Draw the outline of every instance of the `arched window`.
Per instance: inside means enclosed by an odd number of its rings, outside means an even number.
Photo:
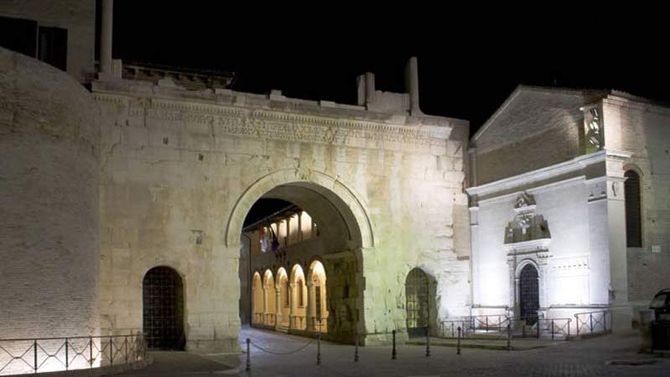
[[[640,186],[640,178],[638,173],[632,170],[625,171],[625,207],[626,227],[627,247],[642,247],[641,220],[641,209]]]

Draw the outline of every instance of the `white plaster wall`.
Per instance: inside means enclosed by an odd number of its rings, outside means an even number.
[[[94,69],[95,25],[95,0],[65,0],[53,1],[31,0],[5,0],[0,3],[0,15],[17,18],[23,18],[37,21],[39,26],[56,27],[67,29],[67,72],[81,82],[89,81]]]
[[[479,201],[478,212],[478,225],[472,228],[473,238],[477,238],[477,245],[473,246],[473,262],[474,298],[473,305],[482,307],[513,306],[513,290],[504,242],[505,225],[515,217],[514,206],[517,196],[525,191],[535,197],[536,205],[535,215],[542,215],[547,222],[551,233],[551,241],[549,245],[546,272],[540,283],[545,301],[540,303],[542,307],[570,306],[581,307],[596,304],[607,304],[607,282],[609,270],[601,267],[607,256],[607,223],[603,221],[603,211],[594,210],[598,204],[588,204],[588,187],[582,176],[535,187],[531,185],[519,186],[518,190],[507,191]],[[519,255],[518,261],[525,259],[525,255]]]
[[[99,250],[98,173],[98,146],[97,107],[90,94],[68,75],[41,62],[0,48],[0,209],[0,303],[0,332],[3,338],[87,336],[98,334],[97,293]]]

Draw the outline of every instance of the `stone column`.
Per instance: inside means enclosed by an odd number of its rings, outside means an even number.
[[[112,45],[113,23],[113,0],[102,0],[102,14],[101,25],[100,48],[100,71],[104,73],[111,74],[112,68]]]
[[[307,324],[307,331],[316,331],[317,328],[316,323],[316,306],[315,302],[316,296],[315,291],[315,287],[314,283],[310,280],[311,281],[306,282],[307,290],[307,308],[306,312]]]
[[[292,329],[296,327],[295,324],[295,319],[294,317],[296,312],[295,308],[294,308],[296,304],[295,295],[295,283],[290,283],[289,286],[289,293],[288,291],[289,299],[289,329]]]
[[[282,313],[281,290],[282,289],[280,285],[276,287],[275,288],[276,293],[275,308],[275,320],[274,327],[276,331],[281,323]]]
[[[406,90],[408,90],[410,99],[410,115],[422,115],[419,105],[419,92],[418,69],[418,63],[416,57],[411,57],[407,63],[406,72]]]

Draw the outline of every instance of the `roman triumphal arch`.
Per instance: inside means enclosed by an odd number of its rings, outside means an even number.
[[[227,90],[186,90],[165,80],[158,83],[113,79],[95,82],[92,89],[101,115],[100,186],[100,311],[102,332],[143,331],[142,281],[147,271],[160,266],[169,266],[180,273],[183,290],[183,327],[186,349],[205,352],[237,350],[240,325],[240,237],[247,211],[260,198],[280,198],[309,207],[305,211],[328,220],[319,220],[319,231],[339,223],[328,242],[339,247],[317,256],[325,278],[313,279],[313,259],[269,263],[260,271],[256,291],[263,288],[278,295],[265,301],[278,304],[290,289],[292,264],[300,264],[306,279],[305,295],[320,304],[305,309],[306,314],[326,322],[340,341],[349,342],[357,332],[365,343],[386,342],[392,329],[406,335],[407,317],[405,290],[407,271],[416,266],[430,266],[435,280],[436,319],[468,314],[469,239],[467,198],[463,191],[468,132],[467,121],[430,116],[403,107],[405,95],[374,91],[380,102],[358,105],[290,99],[274,91],[269,95],[246,94]],[[337,271],[353,270],[352,284],[339,284]],[[305,323],[306,329],[327,325]],[[283,309],[271,312],[282,320]],[[251,274],[245,284],[253,285]]]

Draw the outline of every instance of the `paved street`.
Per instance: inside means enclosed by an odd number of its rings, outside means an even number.
[[[667,376],[670,368],[670,358],[638,353],[639,341],[636,333],[610,335],[586,340],[553,343],[541,348],[511,351],[464,348],[459,356],[454,347],[431,346],[431,358],[425,357],[425,346],[414,345],[397,347],[397,360],[391,360],[391,347],[360,347],[358,364],[353,362],[354,346],[321,343],[321,366],[316,365],[316,343],[304,338],[257,330],[244,329],[240,337],[242,347],[246,337],[251,338],[254,345],[251,350],[251,372],[244,371],[246,355],[208,355],[202,357],[185,353],[154,353],[155,363],[144,370],[129,372],[122,375],[138,377],[205,375],[266,376],[277,377],[300,376],[342,376],[346,377],[365,376],[479,376]]]

